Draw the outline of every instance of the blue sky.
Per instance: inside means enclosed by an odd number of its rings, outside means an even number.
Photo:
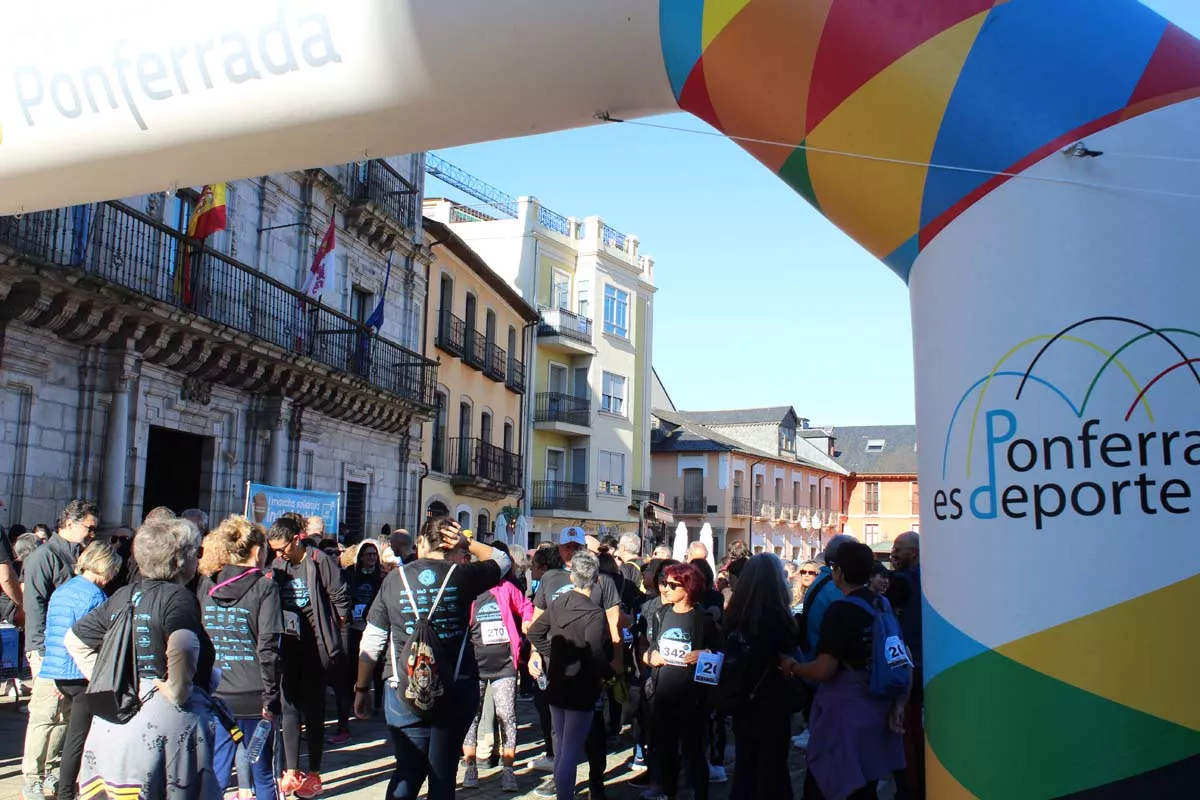
[[[642,252],[656,259],[654,362],[674,402],[683,410],[789,405],[816,424],[910,424],[914,419],[912,356],[908,291],[901,281],[732,142],[718,137],[613,125],[438,151],[441,156],[512,195],[534,195],[545,205],[567,216],[601,215],[612,227],[641,238]],[[1200,3],[1195,0],[1149,0],[1145,3],[1189,31],[1200,35]],[[681,114],[649,120],[679,127],[712,131],[696,119]],[[430,180],[426,193],[456,195],[441,183]]]

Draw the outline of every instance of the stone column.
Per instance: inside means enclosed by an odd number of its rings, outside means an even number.
[[[121,369],[115,378],[107,420],[100,505],[100,509],[104,520],[115,526],[125,524],[128,520],[126,509],[126,494],[129,439],[130,397],[135,376]]]
[[[285,480],[288,433],[286,423],[284,401],[275,399],[265,411],[265,426],[269,432],[265,480],[270,485],[283,487]]]

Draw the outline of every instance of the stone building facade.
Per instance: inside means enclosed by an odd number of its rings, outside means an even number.
[[[385,524],[414,526],[418,518],[421,424],[431,416],[438,366],[420,354],[429,253],[421,226],[422,154],[230,182],[228,186],[227,228],[199,244],[183,235],[199,192],[188,189],[0,219],[0,524],[51,522],[70,497],[98,499],[104,525],[136,524],[153,505],[205,508],[214,520],[243,509],[248,481],[342,493],[342,528],[350,540]],[[318,301],[305,300],[300,290],[331,217],[338,237],[333,273]],[[363,324],[383,298],[384,320],[378,331]]]

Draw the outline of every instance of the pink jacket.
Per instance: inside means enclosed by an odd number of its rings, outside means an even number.
[[[516,621],[518,614],[523,622],[530,622],[533,617],[534,606],[518,587],[508,580],[502,580],[500,584],[490,590],[497,601],[503,622],[508,633],[510,646],[512,650],[514,666],[518,665],[521,642],[521,631]],[[473,603],[470,618],[471,625],[475,620],[475,608]]]

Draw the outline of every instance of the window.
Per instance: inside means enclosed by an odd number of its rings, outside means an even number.
[[[864,487],[865,492],[864,499],[864,513],[870,515],[874,515],[879,513],[879,482],[865,482]]]
[[[480,437],[481,441],[487,444],[491,444],[492,434],[492,414],[487,411],[482,411],[481,416]]]
[[[869,545],[873,545],[877,543],[879,532],[879,525],[874,523],[864,524],[864,533],[865,543]]]
[[[352,288],[351,311],[351,315],[358,323],[364,323],[373,311],[372,304],[372,295],[358,287]]]
[[[551,298],[551,305],[553,308],[569,310],[570,306],[570,277],[568,274],[558,270],[554,270],[552,275]]]
[[[506,421],[503,430],[503,449],[508,452],[513,452],[513,444],[514,428],[511,422]]]
[[[490,539],[492,534],[491,525],[491,521],[489,512],[485,510],[480,510],[477,515],[477,523],[476,534],[480,537],[487,535]]]
[[[786,427],[779,428],[779,446],[781,451],[788,452],[795,452],[796,432],[794,428]]]
[[[741,499],[743,492],[743,485],[744,475],[743,471],[738,470],[734,472],[733,489],[734,500]]]
[[[782,504],[783,478],[775,478],[774,495],[774,502],[777,504]]]
[[[866,452],[873,453],[883,452],[886,444],[886,439],[868,439],[865,448]]]
[[[508,355],[510,362],[513,361],[518,360],[519,356],[517,349],[517,335],[515,327],[510,325],[508,328],[508,335],[507,339],[508,345]]]
[[[765,476],[761,474],[756,474],[754,477],[754,499],[757,503],[761,503],[762,499]]]
[[[435,396],[435,413],[433,417],[431,469],[436,472],[443,472],[445,467],[445,456],[447,427],[448,400],[446,394],[439,391]]]
[[[628,339],[628,312],[629,292],[606,284],[604,300],[604,333],[610,334]]]
[[[465,301],[465,307],[464,316],[465,328],[468,338],[475,334],[476,326],[477,300],[473,294],[467,293]],[[469,340],[467,345],[470,346]]]
[[[833,510],[832,497],[832,487],[826,486],[824,489],[824,508],[827,510]]]
[[[460,402],[459,437],[463,439],[471,438],[471,428],[472,430],[471,420],[472,408],[470,404],[466,402]]]
[[[614,495],[624,495],[624,454],[601,451],[599,453],[598,466],[599,478],[598,489],[601,494]]]
[[[910,516],[919,516],[920,511],[919,506],[919,488],[918,483],[915,481],[910,483]]]
[[[486,342],[489,348],[496,343],[496,315],[494,311],[487,309],[485,317],[485,336]]]
[[[578,315],[585,318],[589,317],[590,305],[590,290],[589,281],[582,280],[577,282],[577,311]]]
[[[610,413],[625,416],[625,403],[626,381],[625,377],[604,372],[603,376],[602,399],[601,410]]]
[[[471,528],[471,515],[469,511],[463,510],[458,513],[457,518],[458,523],[465,531]]]
[[[816,508],[819,502],[818,497],[818,488],[815,484],[809,486],[809,508]]]
[[[440,290],[439,311],[451,312],[453,305],[454,283],[452,278],[448,275],[443,274],[440,279]]]
[[[800,497],[800,483],[797,481],[793,481],[792,505],[797,506],[801,506]]]

